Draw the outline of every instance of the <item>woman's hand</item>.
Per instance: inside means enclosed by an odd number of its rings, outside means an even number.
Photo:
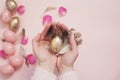
[[[41,34],[39,34],[34,38],[32,44],[33,42],[33,50],[35,54],[39,61],[40,67],[45,69],[51,72],[55,72],[54,71],[56,67],[57,58],[55,54],[50,51],[49,50],[49,46],[48,48],[49,42],[44,40],[45,38],[46,33],[49,28],[49,26],[47,26]]]
[[[67,52],[63,55],[58,56],[57,65],[57,67],[59,71],[59,73],[62,73],[73,70],[73,67],[74,63],[78,56],[78,51],[76,42],[74,38],[74,34],[71,34],[70,37],[70,42],[71,50]]]

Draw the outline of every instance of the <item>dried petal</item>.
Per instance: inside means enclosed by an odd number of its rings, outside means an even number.
[[[0,57],[3,57],[1,58],[6,59],[7,55],[3,50],[0,50]]]
[[[23,36],[21,42],[21,44],[26,45],[28,42],[28,37],[27,36]]]
[[[24,27],[21,32],[17,34],[17,39],[15,45],[18,44],[22,43],[21,42],[22,37],[25,36],[24,31]]]
[[[60,16],[65,16],[67,12],[67,9],[63,7],[60,7],[58,10],[58,12]]]
[[[50,6],[46,8],[44,12],[44,13],[49,11],[57,9],[55,8],[57,7]]]
[[[25,36],[25,29],[23,27],[22,31],[22,35]]]
[[[43,26],[50,24],[52,21],[52,17],[49,15],[45,15],[43,18]]]
[[[27,62],[30,64],[35,64],[36,63],[36,59],[34,55],[33,57],[33,54],[30,54],[26,56]]]
[[[21,15],[25,12],[25,7],[22,5],[21,5],[17,8],[17,12]]]
[[[25,58],[25,63],[28,68],[29,66],[29,64],[26,57],[23,55],[24,60]]]
[[[77,46],[80,45],[81,45],[82,41],[82,39],[81,38],[77,38],[75,39]]]
[[[60,54],[64,54],[70,50],[70,44],[66,44],[66,45],[62,47],[62,49],[57,53]]]

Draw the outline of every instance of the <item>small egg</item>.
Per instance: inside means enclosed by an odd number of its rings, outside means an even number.
[[[6,24],[10,21],[11,17],[11,13],[7,10],[3,10],[5,11],[2,11],[0,17],[2,22]]]
[[[17,3],[13,0],[6,0],[6,6],[8,10],[12,12],[16,11],[17,7]]]
[[[56,53],[59,52],[62,47],[62,39],[58,36],[57,36],[51,40],[50,47],[52,51]]]
[[[15,51],[15,47],[12,43],[4,42],[3,45],[3,49],[5,53],[9,56],[10,56],[14,55]]]
[[[18,17],[14,17],[10,20],[9,25],[9,29],[13,31],[16,31],[19,27],[19,25],[20,21]]]
[[[0,70],[1,73],[6,76],[9,76],[13,74],[15,70],[13,66],[9,64],[2,66]]]
[[[21,67],[23,63],[23,59],[24,60],[22,56],[18,55],[13,55],[15,56],[11,56],[9,59],[10,64],[16,68],[16,69]]]
[[[4,36],[5,41],[13,43],[16,42],[16,35],[13,31],[9,30],[5,30],[3,34]]]

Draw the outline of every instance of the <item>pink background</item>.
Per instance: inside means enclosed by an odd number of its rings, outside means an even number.
[[[26,11],[24,15],[20,16],[21,22],[21,28],[23,27],[27,29],[27,34],[29,37],[29,45],[25,46],[26,50],[26,53],[29,53],[31,50],[31,39],[39,32],[43,29],[40,18],[44,10],[48,6],[54,6],[58,7],[61,6],[65,6],[68,10],[68,12],[66,16],[61,18],[57,16],[57,11],[51,11],[45,14],[50,14],[53,16],[53,20],[55,21],[59,21],[64,24],[76,29],[76,30],[81,32],[82,33],[83,43],[79,48],[79,53],[80,55],[75,64],[75,69],[78,71],[80,79],[78,80],[120,80],[120,0],[51,0],[16,0],[20,6],[20,4],[22,4],[26,7]],[[5,78],[1,75],[0,80],[30,80],[30,76],[31,76],[34,69],[34,66],[30,66],[28,69],[24,64],[23,67],[17,71],[14,75],[9,78]],[[0,0],[0,13],[5,7],[5,0]],[[2,27],[5,25],[0,24],[0,36],[2,36],[2,31],[7,27]],[[0,65],[4,65],[4,60],[3,62],[0,58]]]

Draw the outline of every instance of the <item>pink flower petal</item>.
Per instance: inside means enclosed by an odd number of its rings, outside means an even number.
[[[6,59],[7,55],[3,50],[0,50],[0,57],[3,57],[1,58]]]
[[[35,64],[36,63],[36,59],[34,55],[33,57],[33,54],[30,54],[26,56],[26,58],[29,64]]]
[[[21,42],[21,44],[26,45],[28,42],[28,37],[27,36],[23,36]]]
[[[25,7],[22,5],[21,5],[17,8],[17,12],[21,15],[25,12]]]
[[[59,7],[58,12],[60,16],[65,16],[67,12],[67,9],[63,7]]]
[[[49,15],[45,15],[43,18],[43,26],[50,24],[52,21],[52,17]]]

